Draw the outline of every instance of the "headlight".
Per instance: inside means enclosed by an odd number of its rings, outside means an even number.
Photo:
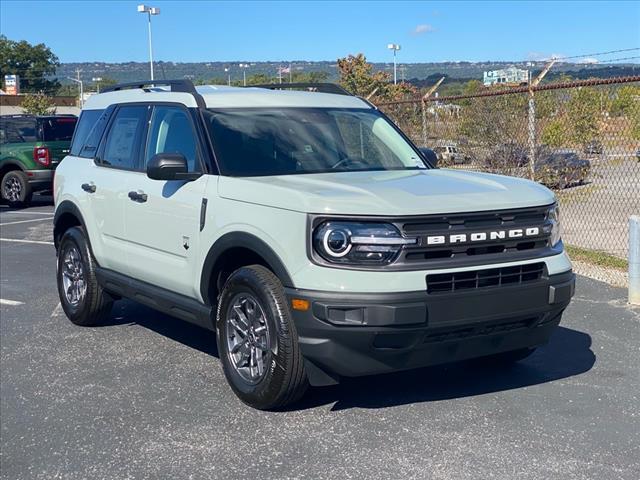
[[[560,220],[559,207],[556,203],[548,212],[547,217],[551,222],[551,226],[550,241],[552,248],[560,241],[561,237]]]
[[[349,222],[336,221],[327,221],[315,228],[313,235],[313,248],[322,258],[331,263],[350,264],[388,264],[394,260],[404,245],[416,244],[417,238],[404,238],[393,225],[381,223]]]

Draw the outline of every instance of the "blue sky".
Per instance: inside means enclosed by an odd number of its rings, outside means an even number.
[[[388,42],[400,43],[402,48],[398,55],[398,62],[513,60],[546,58],[552,55],[578,55],[640,46],[640,1],[606,2],[577,1],[563,2],[384,2],[314,2],[310,1],[266,2],[151,1],[150,5],[160,7],[161,14],[153,18],[154,51],[156,59],[168,61],[245,61],[330,60],[352,53],[364,52],[370,61],[390,61],[390,52],[385,48]],[[63,62],[88,61],[144,61],[148,59],[146,17],[136,12],[137,1],[18,1],[2,0],[0,4],[0,32],[11,39],[48,44]],[[601,60],[640,55],[639,51],[600,57]]]

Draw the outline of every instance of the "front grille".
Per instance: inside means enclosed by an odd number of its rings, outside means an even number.
[[[519,284],[535,281],[540,279],[544,272],[545,264],[542,262],[530,264],[506,267],[459,272],[427,275],[427,293],[435,293],[452,292],[464,290]]]
[[[551,225],[547,218],[548,206],[492,212],[464,213],[412,218],[396,224],[406,237],[418,237],[418,244],[407,247],[402,253],[399,262],[406,265],[431,264],[443,265],[445,261],[468,265],[481,263],[481,259],[489,256],[498,261],[503,257],[510,255],[520,259],[531,258],[543,249],[550,248],[549,240]],[[531,227],[539,228],[539,235],[508,238],[489,238],[490,232],[518,229],[526,229]],[[440,236],[448,240],[441,244],[429,244],[428,239],[434,236]],[[452,235],[467,235],[467,241],[455,242],[449,241]],[[487,238],[479,241],[470,241],[471,234],[486,234]]]

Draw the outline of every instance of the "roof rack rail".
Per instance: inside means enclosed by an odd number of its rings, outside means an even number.
[[[297,89],[306,89],[309,91],[324,93],[338,94],[341,95],[353,96],[352,94],[340,86],[334,83],[320,82],[305,82],[301,83],[285,83],[271,84],[249,85],[246,87],[262,88],[274,90]]]
[[[199,108],[206,108],[205,102],[202,96],[197,91],[192,81],[187,79],[179,79],[177,80],[149,80],[117,84],[108,86],[103,88],[100,93],[105,93],[133,89],[142,89],[151,88],[159,86],[171,86],[171,92],[179,92],[192,94]]]

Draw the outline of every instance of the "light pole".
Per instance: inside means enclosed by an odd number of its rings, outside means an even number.
[[[80,78],[81,69],[77,69],[76,72],[77,78],[70,77],[66,77],[70,80],[78,84],[79,84],[80,93],[79,101],[81,110],[83,107],[83,98],[84,94],[83,87],[83,82]]]
[[[94,82],[96,82],[97,93],[100,93],[100,82],[102,82],[102,78],[100,77],[93,77],[92,80]]]
[[[239,63],[239,67],[243,69],[243,86],[247,87],[246,86],[246,70],[250,65],[245,63],[241,63],[240,65]]]
[[[388,49],[393,50],[393,55],[394,75],[394,84],[397,84],[397,74],[396,55],[397,51],[401,49],[401,46],[398,44],[389,43],[387,46]]]
[[[150,69],[151,80],[154,80],[153,57],[152,42],[151,17],[153,15],[160,15],[160,9],[156,7],[150,7],[143,4],[137,5],[137,11],[140,13],[148,13],[148,29],[149,47]]]
[[[228,82],[228,86],[232,85],[231,84],[230,75],[230,69],[229,67],[225,67],[224,70],[226,74],[227,72]]]

